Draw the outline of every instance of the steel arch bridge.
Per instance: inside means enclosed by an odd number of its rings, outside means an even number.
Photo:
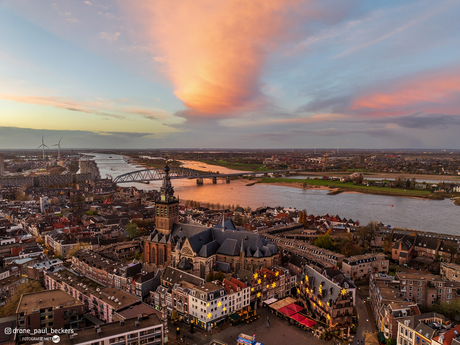
[[[113,182],[117,183],[132,182],[140,182],[160,180],[164,178],[165,174],[163,169],[145,169],[123,174],[118,176],[114,178]],[[172,179],[191,178],[189,179],[203,177],[205,176],[193,170],[185,168],[181,168],[171,167],[169,173],[170,178]]]
[[[169,173],[170,179],[183,179],[206,178],[219,178],[248,176],[265,175],[279,173],[287,173],[302,170],[298,169],[256,172],[247,172],[223,174],[200,172],[185,168],[171,167]],[[113,182],[117,183],[138,182],[154,181],[163,179],[165,174],[163,169],[144,169],[123,174],[118,176],[113,179]]]

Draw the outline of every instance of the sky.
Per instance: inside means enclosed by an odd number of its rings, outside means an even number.
[[[61,148],[315,148],[405,148],[460,149],[460,1],[454,1],[282,0],[143,0],[40,0],[0,0],[0,149],[35,149],[43,141],[52,148],[61,139]]]

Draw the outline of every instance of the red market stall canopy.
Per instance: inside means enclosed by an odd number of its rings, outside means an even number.
[[[300,323],[306,325],[304,326],[311,327],[313,326],[317,323],[307,318],[303,319],[305,320],[299,321]]]
[[[284,308],[281,308],[277,311],[283,313],[285,315],[290,316],[294,314],[295,314],[297,313],[293,310],[287,307],[282,307]]]

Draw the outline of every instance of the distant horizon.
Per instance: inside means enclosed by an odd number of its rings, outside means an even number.
[[[385,2],[320,0],[302,1],[284,0],[239,2],[232,0],[213,0],[177,1],[173,7],[168,0],[126,2],[105,0],[65,1],[4,0],[0,4],[0,30],[8,34],[0,35],[0,148],[38,147],[44,135],[46,146],[54,145],[63,136],[62,147],[124,147],[128,149],[150,147],[264,148],[363,147],[375,149],[421,148],[460,150],[460,112],[460,2],[453,0],[389,0]]]
[[[113,151],[113,153],[121,153],[124,151],[144,151],[148,152],[157,151],[165,151],[169,150],[176,151],[209,151],[213,150],[218,151],[237,151],[241,152],[248,151],[248,152],[255,151],[280,151],[288,153],[293,150],[296,151],[321,151],[336,152],[337,149],[324,147],[320,148],[299,148],[301,147],[293,148],[219,148],[212,147],[192,148],[168,147],[160,148],[115,148],[93,147],[76,147],[72,148],[61,148],[60,151],[67,154],[67,151],[77,150],[80,151],[84,150],[105,151],[103,152],[89,152],[92,153],[103,153]],[[460,152],[460,149],[450,149],[442,148],[438,149],[430,148],[370,148],[366,149],[362,148],[339,148],[339,156],[342,151],[355,151],[359,152],[374,151],[406,151],[426,153],[435,152],[444,152],[447,154],[451,152]],[[0,153],[6,151],[26,151],[28,152],[37,151],[37,155],[41,155],[42,149],[30,148],[15,148],[9,149],[1,148]],[[47,152],[53,152],[57,153],[58,149],[45,149],[45,156]]]

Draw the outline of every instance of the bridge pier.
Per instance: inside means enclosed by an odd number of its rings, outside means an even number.
[[[230,183],[230,178],[228,175],[226,178],[226,183]]]
[[[217,177],[213,177],[212,179],[212,183],[215,184],[217,184]]]
[[[203,178],[197,178],[196,181],[197,185],[203,185]]]

